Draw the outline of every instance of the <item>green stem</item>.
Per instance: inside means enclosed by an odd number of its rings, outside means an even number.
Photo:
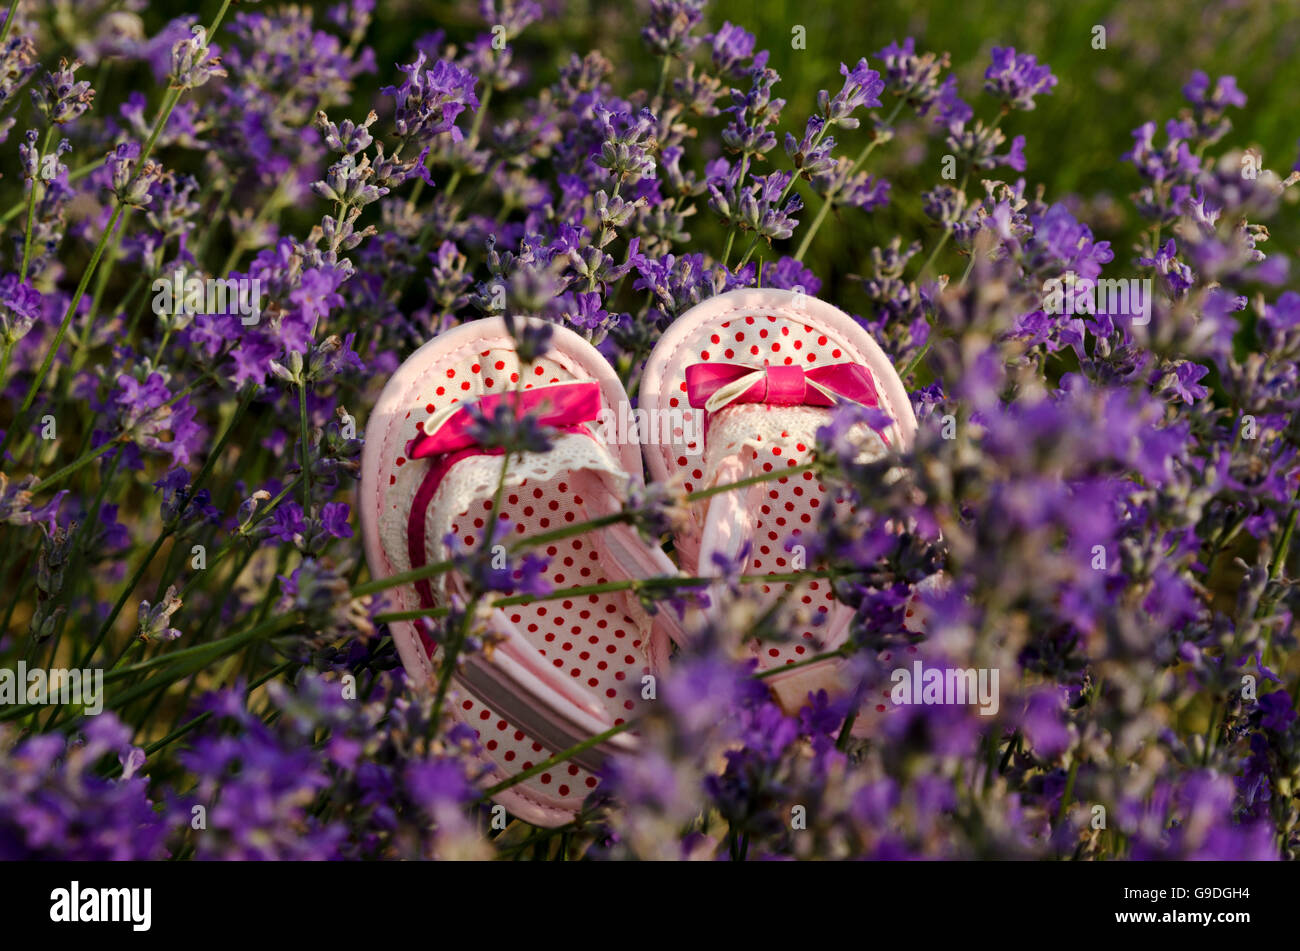
[[[1056,824],[1058,827],[1063,820],[1072,801],[1075,783],[1080,763],[1080,757],[1076,756],[1072,762],[1067,777],[1066,784],[1056,818]]]
[[[113,271],[113,265],[119,257],[120,249],[128,229],[129,215],[125,215],[112,240],[112,244],[106,253],[107,262],[100,271],[84,323],[85,330],[78,335],[77,346],[72,365],[79,367],[84,360],[84,351],[88,348],[91,335],[90,329],[99,310]]]
[[[795,261],[801,261],[808,250],[812,240],[824,221],[833,204],[838,189],[827,193],[821,208],[801,240],[794,257]],[[856,174],[876,147],[886,141],[886,137],[881,135],[878,129],[871,140],[866,144],[854,162],[844,180]],[[907,100],[901,95],[899,100],[882,125],[890,128]]]
[[[1005,773],[1015,752],[1020,744],[1022,735],[1018,727],[1014,732],[999,763],[998,769],[999,773]]]
[[[972,248],[967,265],[963,272],[962,276],[959,282],[959,287],[964,287],[973,269],[977,256],[976,250]]]
[[[206,215],[207,225],[197,247],[193,252],[195,260],[201,267],[206,257],[210,243],[230,203],[233,193],[233,189],[225,188],[218,199],[216,206]],[[205,189],[206,194],[201,198],[199,203],[202,208],[210,197],[211,182]]]
[[[178,665],[177,669],[170,669],[105,701],[105,709],[117,709],[153,692],[166,687],[207,667],[213,662],[231,654],[256,640],[265,639],[302,623],[300,618],[295,615],[282,615],[262,622],[240,633],[205,646],[211,648],[209,652],[197,655],[192,662]]]
[[[1212,752],[1213,742],[1216,736],[1216,732],[1218,717],[1218,703],[1216,699],[1212,704],[1208,720],[1204,741],[1204,745],[1202,759],[1202,766],[1207,766]]]
[[[844,647],[820,653],[796,662],[775,666],[752,675],[752,679],[763,680],[787,672],[795,670],[832,659],[847,657],[853,648],[849,644]]]
[[[474,114],[466,140],[470,146],[475,145],[478,140],[483,120],[492,97],[493,88],[489,85],[485,90],[478,109]],[[464,175],[458,168],[453,174],[444,191],[444,196],[449,199],[455,192]],[[425,183],[423,178],[419,178],[413,187],[411,195],[408,201],[408,208],[413,209],[417,200],[421,194]]]
[[[785,202],[801,175],[800,170],[795,169],[773,207],[780,208]],[[736,271],[741,270],[748,262],[752,256],[760,240],[760,236],[756,234],[750,243],[742,257],[736,266]],[[810,146],[810,151],[815,150],[831,127],[830,123],[826,123],[815,136]],[[743,187],[743,174],[738,181],[737,188]]]
[[[138,637],[128,639],[111,663],[107,666],[106,675],[111,673],[119,669],[121,664],[132,650],[143,651],[147,642]]]
[[[590,749],[632,728],[636,721],[629,719],[587,739],[487,789],[480,797],[480,801],[485,801],[529,779],[565,762],[583,751]]]
[[[653,100],[656,104],[656,111],[658,111],[658,105],[662,103],[662,99],[666,86],[671,64],[671,57],[666,53],[662,60],[655,95]]]
[[[211,711],[204,711],[174,729],[165,736],[144,748],[146,757],[150,756],[191,732],[212,717]],[[273,668],[265,674],[248,684],[247,695],[295,665],[293,661],[285,661]],[[121,770],[120,764],[110,773],[108,778],[114,778]]]
[[[113,683],[159,667],[211,653],[219,647],[223,649],[233,644],[239,639],[245,637],[246,631],[204,643],[169,651],[123,667],[118,667],[105,672],[104,683]]]
[[[225,427],[221,436],[205,460],[203,465],[192,481],[188,493],[191,498],[197,493],[206,481],[231,439],[235,429],[248,409],[257,391],[257,386],[247,385],[242,393],[240,402]]]
[[[101,625],[90,645],[77,666],[84,669],[100,647],[132,593],[139,584],[153,559],[171,534],[171,528],[165,528],[155,540],[126,586],[122,590],[116,603],[110,614]]]
[[[376,579],[354,586],[351,591],[351,597],[356,598],[378,593],[385,590],[428,578],[444,573],[453,567],[449,560],[424,565],[418,568]]]
[[[25,569],[31,567],[32,556],[28,554],[22,566],[24,570],[19,574],[17,583],[14,584],[14,592],[7,607],[3,620],[0,624],[0,630],[10,631],[10,624],[18,603],[21,599],[23,588],[23,582],[29,574]],[[1,577],[0,580],[8,580]]]
[[[469,636],[474,614],[472,601],[466,607],[455,634],[447,648],[443,653],[436,694],[430,722],[434,727],[439,723],[443,706],[460,653]],[[498,514],[502,506],[511,452],[503,453],[498,482],[489,512],[481,548],[485,555],[490,549],[499,526]]]
[[[555,590],[543,595],[509,595],[492,601],[489,607],[496,608],[524,605],[624,591],[672,591],[682,588],[695,588],[724,583],[730,580],[722,577],[676,576],[661,576],[599,583]],[[805,580],[832,577],[830,571],[802,571],[795,572],[753,575],[741,575],[731,580],[738,584],[795,584]],[[374,621],[381,623],[444,616],[449,612],[444,606],[378,614]]]
[[[3,26],[0,30],[0,46],[2,46],[7,39],[11,30],[14,21],[16,9],[18,5],[19,0],[11,0]]]
[[[276,508],[297,486],[298,479],[294,478],[283,487],[279,493],[260,508],[247,527],[251,529],[273,513]],[[237,534],[225,542],[208,560],[206,570],[211,570],[221,563],[227,556],[237,548],[246,535]],[[184,600],[200,582],[202,574],[195,574],[182,590],[179,596]],[[236,571],[236,575],[243,570],[242,566]]]
[[[847,716],[837,737],[836,744],[836,749],[842,752],[846,750],[851,739],[851,732],[858,715],[859,707],[855,704]]]
[[[794,256],[794,260],[802,261],[815,235],[827,216],[833,204],[833,195],[829,193],[824,198],[822,205],[809,227],[804,234]]]
[[[912,372],[914,372],[928,351],[932,343],[935,330],[931,328],[930,334],[921,348],[900,374],[901,379],[906,380]]]
[[[80,583],[91,581],[91,573],[80,568],[86,560],[88,539],[92,538],[98,526],[102,504],[123,457],[119,453],[101,474],[96,494],[88,510],[88,515],[78,527],[72,543],[72,552],[67,573],[72,579],[72,584],[65,588],[64,594],[70,596],[75,594]],[[48,665],[53,665],[69,616],[65,611],[51,640],[48,653]]]
[[[285,206],[284,191],[285,179],[278,179],[273,189],[246,230],[233,237],[232,246],[217,275],[226,277],[239,261],[245,251],[249,250],[256,242],[256,234],[266,222],[277,216]],[[220,211],[212,216],[208,234],[215,230],[219,220]],[[344,203],[339,208],[335,218],[341,221],[348,205]],[[196,260],[203,260],[196,253]]]
[[[1290,547],[1297,523],[1297,518],[1300,513],[1300,489],[1297,489],[1296,495],[1292,497],[1292,506],[1269,571],[1269,580],[1277,580],[1287,560]]]
[[[718,494],[759,484],[816,470],[820,466],[815,462],[810,462],[753,476],[727,484],[698,490],[687,495],[686,500],[691,503],[703,500]]]
[[[100,456],[117,447],[123,440],[119,437],[118,439],[110,440],[65,466],[48,477],[40,480],[34,491],[41,491],[51,488]]]
[[[68,172],[68,183],[71,184],[81,180],[103,165],[98,159]],[[6,224],[20,214],[27,202],[20,199],[8,208],[0,216],[0,224]]]
[[[509,552],[514,552],[567,539],[613,525],[631,522],[633,517],[629,512],[615,512],[591,520],[523,538],[509,546]],[[363,583],[352,588],[351,597],[360,597],[428,578],[444,573],[454,567],[450,561],[442,561]],[[687,502],[696,502],[720,493],[811,471],[817,468],[817,463],[807,463],[802,465],[774,470],[728,484],[699,490],[686,496]]]
[[[946,228],[931,252],[922,265],[918,275],[918,279],[924,276],[947,243],[952,233],[952,228]],[[965,193],[970,173],[968,169],[964,174],[958,189],[961,194]]]
[[[148,567],[168,537],[174,533],[176,525],[165,525],[163,530],[153,544],[128,585],[122,592],[114,608],[97,633],[95,638],[79,666],[84,668],[102,643],[131,594],[138,585]],[[191,497],[198,491],[231,438],[235,427],[251,402],[255,391],[255,387],[249,387],[245,390],[240,404],[213,450],[192,482],[188,491]]]
[[[304,517],[309,517],[311,512],[310,446],[309,437],[309,428],[306,405],[306,380],[299,380],[298,393],[298,399],[301,435],[302,494],[302,505]]]
[[[577,523],[547,532],[529,536],[518,540],[507,548],[512,553],[541,545],[563,540],[585,534],[612,525],[632,522],[632,514],[624,512],[616,512],[584,522]]]

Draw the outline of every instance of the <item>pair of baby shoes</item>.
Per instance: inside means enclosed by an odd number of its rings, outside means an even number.
[[[387,383],[368,423],[360,489],[364,545],[372,577],[387,577],[448,559],[449,546],[482,546],[493,511],[500,523],[491,541],[507,545],[545,535],[532,551],[548,558],[543,579],[552,594],[490,608],[485,619],[494,649],[469,653],[455,674],[454,716],[478,732],[488,785],[496,784],[637,715],[644,675],[665,670],[672,646],[689,636],[675,610],[647,613],[635,592],[609,583],[673,575],[712,576],[725,571],[786,576],[802,567],[794,552],[823,505],[840,504],[805,464],[833,405],[846,401],[880,409],[892,422],[880,431],[861,426],[864,452],[910,447],[917,424],[901,379],[881,349],[858,323],[831,305],[799,292],[746,288],[719,295],[688,310],[669,327],[647,361],[636,410],[609,362],[578,334],[555,325],[549,351],[527,364],[520,363],[514,338],[500,317],[464,323],[423,345]],[[496,800],[524,821],[550,827],[572,820],[609,754],[635,749],[637,738],[627,730],[497,794]],[[760,669],[789,665],[844,643],[854,610],[836,601],[826,579],[747,584],[747,595],[761,605],[781,598],[802,605],[807,629],[783,645],[753,644]],[[688,492],[766,477],[695,502],[674,542],[678,565],[622,522],[575,534],[564,529],[619,512],[630,494],[642,488],[646,469],[655,483],[677,482]],[[476,445],[473,406],[489,418],[503,405],[553,429],[550,450],[510,456],[502,483],[502,451]],[[391,588],[389,606],[408,613],[465,600],[465,582],[455,571]],[[389,625],[404,666],[418,684],[432,681],[438,649],[426,621],[418,618]],[[781,704],[794,710],[816,689],[837,690],[841,665],[830,659],[766,678]],[[770,477],[783,468],[798,469],[793,476]],[[727,610],[715,596],[711,611]]]

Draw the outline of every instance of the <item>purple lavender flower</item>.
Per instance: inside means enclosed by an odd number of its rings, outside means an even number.
[[[834,161],[830,155],[836,143],[832,137],[821,135],[827,121],[818,115],[809,118],[802,140],[797,140],[788,132],[785,138],[785,150],[797,170],[809,177],[823,173],[832,167]]]
[[[1244,109],[1247,97],[1237,87],[1235,77],[1228,75],[1221,76],[1211,92],[1211,81],[1207,74],[1200,70],[1195,70],[1190,79],[1183,87],[1183,94],[1194,107],[1201,109],[1221,109],[1229,105]]]
[[[481,19],[490,26],[503,26],[505,38],[511,40],[521,34],[526,27],[542,18],[543,14],[542,6],[533,0],[480,0],[479,11]]]
[[[1231,129],[1231,122],[1225,115],[1228,106],[1244,108],[1247,101],[1246,97],[1237,86],[1235,78],[1229,75],[1221,76],[1211,91],[1211,81],[1204,72],[1196,70],[1183,88],[1184,97],[1191,103],[1193,118],[1185,127],[1185,137],[1195,137],[1207,144],[1212,144],[1221,140]]]
[[[1046,690],[1033,693],[1028,701],[1021,725],[1026,737],[1036,752],[1045,757],[1052,758],[1065,751],[1070,745],[1071,737],[1063,716],[1061,697],[1058,691]]]
[[[1263,727],[1279,732],[1283,732],[1297,719],[1296,714],[1289,696],[1284,690],[1278,690],[1260,697],[1259,703],[1261,711],[1260,723]]]
[[[1040,65],[1032,54],[1018,54],[1013,47],[994,47],[992,51],[992,62],[985,72],[985,89],[1017,109],[1030,110],[1035,108],[1034,96],[1050,93],[1058,81],[1046,64]]]
[[[187,524],[202,521],[216,522],[219,512],[209,504],[210,494],[205,488],[191,495],[189,474],[181,468],[173,468],[152,485],[162,493],[162,515],[165,520]]]
[[[202,86],[213,78],[227,76],[227,72],[221,65],[221,61],[214,48],[208,45],[204,36],[199,33],[192,33],[188,38],[177,41],[172,50],[172,62],[169,80],[171,87],[179,89],[190,89]]]
[[[1133,163],[1144,177],[1156,183],[1188,181],[1200,171],[1200,164],[1191,153],[1182,134],[1184,130],[1171,122],[1167,128],[1168,144],[1162,149],[1157,149],[1154,142],[1157,125],[1153,122],[1147,122],[1133,132],[1134,147],[1121,157]]]
[[[182,601],[178,595],[177,588],[173,585],[168,587],[162,600],[153,605],[147,600],[141,601],[138,610],[138,621],[137,638],[143,642],[171,641],[181,637],[181,631],[171,626],[171,617],[182,607]]]
[[[886,86],[878,72],[869,68],[865,57],[851,69],[845,64],[841,64],[840,71],[845,78],[841,90],[832,97],[824,89],[818,93],[818,110],[829,124],[851,129],[859,127],[859,120],[851,114],[860,108],[875,108],[881,105],[879,96]]]
[[[345,539],[353,537],[353,532],[349,521],[350,507],[347,503],[339,502],[328,502],[321,507],[320,522],[325,533],[334,538]]]
[[[85,113],[90,107],[95,95],[89,81],[75,79],[75,73],[81,64],[77,62],[70,63],[66,60],[61,60],[58,70],[46,72],[32,91],[32,101],[36,108],[49,122],[59,125],[70,123]]]
[[[42,313],[42,295],[29,283],[20,280],[17,274],[9,273],[0,278],[0,345],[10,347],[27,335]]]
[[[715,68],[721,74],[739,74],[745,63],[753,59],[753,67],[760,68],[765,66],[768,56],[767,51],[762,51],[755,57],[756,40],[754,36],[739,26],[724,22],[715,33],[709,35],[705,38],[710,43],[712,60]]]
[[[575,326],[586,332],[595,333],[606,331],[621,321],[623,315],[611,314],[604,309],[603,302],[600,293],[586,293],[566,294],[562,299],[561,311],[564,317]]]
[[[407,77],[400,85],[385,87],[382,91],[396,99],[395,125],[400,136],[421,145],[427,144],[436,136],[450,131],[457,140],[461,135],[454,122],[466,109],[477,110],[480,102],[475,94],[476,77],[455,63],[440,59],[427,69],[425,55],[421,52],[415,61],[401,68]]]
[[[294,544],[296,538],[300,538],[305,531],[306,527],[301,506],[292,501],[286,501],[277,507],[273,513],[270,522],[265,529],[267,537],[276,541]]]
[[[789,238],[798,222],[794,217],[803,207],[802,199],[796,194],[792,194],[781,203],[792,175],[785,172],[774,172],[766,176],[754,176],[754,186],[741,193],[737,217],[739,221],[762,237],[770,240]]]
[[[55,733],[37,734],[20,741],[5,728],[0,728],[0,800],[0,857],[6,860],[64,859],[112,861],[161,859],[167,857],[166,839],[180,821],[174,810],[165,806],[156,810],[148,795],[149,780],[137,773],[142,751],[130,745],[131,730],[109,712],[86,720],[80,737]],[[106,755],[137,765],[117,779],[108,779],[96,767]]]
[[[770,128],[778,119],[786,101],[772,97],[772,89],[780,77],[774,70],[764,67],[755,67],[751,72],[751,88],[746,92],[732,89],[733,104],[725,110],[732,117],[723,129],[721,138],[725,146],[732,151],[744,153],[764,154],[776,145],[777,141],[775,134]]]
[[[641,35],[654,54],[662,56],[680,57],[688,53],[701,41],[700,37],[693,35],[692,31],[703,18],[703,0],[650,0],[648,25],[643,28]]]
[[[634,114],[629,111],[612,111],[597,103],[595,107],[596,119],[602,134],[600,153],[593,161],[608,172],[621,185],[633,185],[654,173],[655,165],[652,153],[655,143],[656,119],[649,110],[643,109]]]
[[[765,286],[782,289],[802,288],[805,293],[815,296],[821,290],[821,281],[812,270],[806,267],[800,262],[788,256],[783,256],[763,270],[763,281]]]
[[[908,37],[900,44],[894,41],[874,54],[883,64],[882,79],[887,89],[913,105],[921,115],[926,115],[945,87],[940,81],[941,72],[950,64],[948,54],[937,55],[933,53],[916,54],[914,38]]]
[[[964,124],[973,117],[973,109],[958,95],[956,77],[950,75],[943,83],[937,96],[921,114],[926,115],[933,115],[934,121],[939,127],[947,129]]]

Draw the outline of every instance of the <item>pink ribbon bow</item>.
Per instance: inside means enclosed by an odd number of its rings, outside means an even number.
[[[417,459],[454,452],[477,446],[471,432],[477,417],[472,410],[476,405],[482,416],[491,418],[503,403],[512,408],[516,415],[534,414],[540,424],[572,431],[582,424],[599,419],[601,400],[599,383],[584,381],[558,384],[515,392],[485,395],[476,401],[455,403],[432,415],[425,423],[425,434],[408,443],[408,457]]]
[[[832,407],[841,399],[872,407],[878,406],[878,397],[873,377],[867,367],[851,363],[826,365],[806,370],[800,365],[770,365],[762,367],[719,363],[698,363],[686,367],[686,380],[689,405],[713,413],[731,404],[755,404]]]

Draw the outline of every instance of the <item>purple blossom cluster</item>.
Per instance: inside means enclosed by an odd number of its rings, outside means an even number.
[[[832,75],[811,102],[786,102],[771,56],[742,25],[716,21],[704,0],[650,0],[631,34],[655,65],[644,77],[594,50],[557,60],[534,43],[553,4],[500,0],[471,5],[472,26],[415,38],[403,63],[379,63],[368,45],[376,3],[236,5],[209,23],[188,14],[147,35],[137,4],[90,0],[71,44],[24,3],[0,28],[0,143],[12,149],[0,277],[0,663],[104,669],[107,712],[87,717],[73,705],[0,706],[0,858],[875,858],[1300,859],[1300,671],[1295,667],[1300,473],[1300,299],[1267,230],[1300,174],[1273,174],[1228,138],[1247,99],[1231,76],[1190,75],[1181,114],[1140,125],[1114,174],[1130,184],[1140,247],[1122,251],[1079,197],[1028,184],[1036,103],[1074,83],[1028,53],[997,45],[970,89],[943,54],[901,36]],[[635,393],[647,354],[677,315],[715,294],[754,285],[841,296],[903,374],[921,424],[913,447],[864,460],[854,440],[888,420],[857,404],[838,406],[818,435],[817,468],[838,497],[803,538],[854,617],[841,660],[848,689],[783,709],[747,656],[750,640],[789,640],[798,612],[731,613],[681,646],[638,730],[641,751],[612,759],[578,817],[556,831],[493,825],[476,735],[448,716],[445,669],[434,691],[408,681],[388,631],[391,585],[367,577],[353,509],[367,410],[403,359],[432,335],[478,316],[538,314],[595,342]],[[549,594],[542,552],[515,552],[506,566],[456,543],[448,558],[473,597],[424,620],[432,638],[464,655],[493,649],[477,630],[475,601],[503,591]],[[942,669],[1000,671],[999,709],[880,702],[902,657]],[[1044,288],[1065,278],[1146,282],[1142,307],[1052,308]],[[686,499],[670,484],[635,495],[623,517],[657,541],[681,515]],[[545,449],[551,434],[508,411],[474,420],[481,442],[510,451]],[[895,206],[884,160],[901,142],[935,168],[928,189]],[[853,250],[848,280],[813,263],[849,217],[873,222],[874,246]],[[519,331],[521,355],[545,352],[550,324]],[[685,611],[699,595],[670,590],[647,609]],[[193,281],[205,289],[192,306],[166,294]],[[129,74],[157,84],[117,93]]]

